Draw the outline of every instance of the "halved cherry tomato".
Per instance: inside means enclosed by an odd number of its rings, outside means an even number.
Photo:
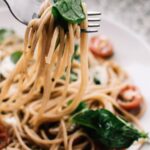
[[[106,37],[102,36],[95,36],[91,38],[90,44],[89,48],[94,55],[105,59],[106,58],[108,58],[112,56],[114,52],[112,44],[110,43]]]
[[[9,139],[8,133],[6,128],[2,123],[1,121],[0,124],[0,149],[4,148],[8,143]]]
[[[141,103],[143,99],[143,98],[137,87],[132,85],[128,85],[120,91],[118,98],[118,104],[123,108],[127,110],[130,110],[135,109],[139,107],[140,107]]]

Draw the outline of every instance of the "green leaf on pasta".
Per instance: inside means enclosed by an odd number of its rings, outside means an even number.
[[[22,52],[21,51],[17,51],[11,54],[11,59],[14,64],[16,64],[18,62],[22,55]]]
[[[83,10],[81,0],[58,0],[60,1],[55,1],[55,3],[52,9],[52,12],[55,18],[57,18],[57,20],[64,20],[70,23],[80,23],[86,18],[85,15],[84,11]]]

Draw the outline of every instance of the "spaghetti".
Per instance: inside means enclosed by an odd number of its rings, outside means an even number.
[[[52,7],[48,1],[47,2],[40,11],[40,18],[32,20],[27,27],[24,39],[24,47],[22,56],[15,68],[8,77],[3,79],[0,83],[1,92],[0,93],[0,108],[2,121],[6,123],[6,126],[11,127],[9,133],[11,136],[7,146],[7,150],[22,150],[46,149],[53,150],[63,149],[67,150],[88,149],[95,150],[96,146],[93,140],[81,128],[77,127],[70,122],[70,119],[73,112],[81,102],[85,102],[90,109],[97,109],[104,108],[117,115],[121,115],[128,120],[134,123],[140,128],[138,117],[143,115],[145,109],[143,100],[139,112],[134,115],[121,107],[118,102],[117,98],[121,90],[129,84],[127,75],[118,65],[111,61],[103,59],[97,59],[88,51],[87,34],[83,32],[80,33],[80,29],[87,29],[88,25],[87,20],[84,20],[80,25],[68,23],[68,33],[62,27],[57,24],[55,19],[51,12]],[[91,69],[99,66],[102,67],[106,74],[107,78],[103,84],[97,85],[93,83],[93,76],[89,74],[88,67]],[[1,49],[8,49],[8,41],[11,41],[11,47],[14,42],[15,49],[23,50],[21,41],[16,44],[18,38],[11,37],[7,39],[0,45]],[[80,61],[72,58],[74,57],[74,48],[75,42],[79,42],[79,47],[77,51],[80,57]],[[10,51],[6,50],[1,60],[10,55]],[[15,89],[12,95],[10,94],[12,89]],[[71,79],[73,73],[75,80]],[[86,11],[85,5],[83,4],[84,11]],[[68,106],[70,100],[72,101]]]

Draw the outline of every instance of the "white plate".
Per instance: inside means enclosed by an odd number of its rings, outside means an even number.
[[[150,47],[141,39],[136,35],[123,26],[118,24],[111,20],[106,19],[102,19],[101,27],[100,30],[100,34],[105,34],[103,35],[109,36],[108,37],[114,46],[115,51],[115,55],[114,59],[125,69],[133,80],[136,85],[138,85],[146,99],[147,104],[148,108],[145,114],[142,118],[141,120],[145,129],[150,132],[150,121],[148,116],[150,115]]]
[[[114,21],[103,18],[102,19],[100,33],[105,35],[109,37],[109,38],[113,44],[115,49],[115,60],[127,70],[127,71],[134,81],[140,88],[146,100],[148,108],[145,114],[141,120],[142,123],[144,127],[147,132],[150,132],[150,118],[149,120],[150,112],[150,50],[149,46],[134,34],[121,25],[115,23]],[[12,17],[8,11],[9,10],[3,9],[3,11],[1,7],[0,14],[0,27],[8,28],[16,30],[18,34],[22,35],[23,36],[25,28],[25,26],[19,23]],[[150,148],[144,148],[144,150],[148,149]]]

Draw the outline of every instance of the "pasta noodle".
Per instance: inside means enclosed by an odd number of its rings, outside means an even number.
[[[76,150],[87,149],[87,145],[90,150],[96,150],[95,144],[91,138],[81,129],[71,124],[69,120],[72,113],[82,101],[86,102],[89,108],[94,109],[105,108],[115,114],[121,115],[128,120],[136,124],[141,129],[138,119],[143,114],[145,109],[144,102],[138,114],[135,116],[121,107],[117,102],[117,96],[122,88],[128,84],[128,76],[119,66],[110,60],[96,59],[93,56],[88,50],[88,40],[87,33],[83,32],[80,33],[80,29],[87,29],[88,25],[87,20],[84,20],[80,25],[76,24],[75,25],[68,23],[68,33],[62,27],[56,24],[56,21],[51,12],[52,5],[47,0],[40,12],[40,18],[34,19],[31,21],[27,27],[24,39],[24,49],[21,40],[16,37],[11,37],[3,42],[0,46],[0,49],[5,49],[4,55],[0,59],[3,60],[3,58],[9,55],[13,50],[18,49],[23,50],[23,55],[10,75],[5,79],[0,82],[0,86],[1,90],[0,95],[0,105],[1,117],[4,122],[9,119],[15,120],[8,125],[12,127],[10,133],[12,138],[10,140],[6,150],[19,150],[21,149],[26,150],[39,149],[56,150],[60,149],[71,150]],[[107,70],[108,80],[105,84],[99,85],[93,84],[89,79],[90,77],[88,68],[91,68],[97,66],[101,66]],[[74,45],[77,40],[79,44],[78,52],[80,56],[80,62],[76,60],[71,61],[74,54]],[[70,81],[72,71],[77,75],[77,81]],[[16,86],[16,89],[14,93],[10,95],[10,90]],[[72,104],[68,105],[69,100],[72,100]],[[11,43],[11,52],[8,45]],[[86,11],[85,5],[83,4],[84,11]],[[65,75],[65,79],[61,78]]]

